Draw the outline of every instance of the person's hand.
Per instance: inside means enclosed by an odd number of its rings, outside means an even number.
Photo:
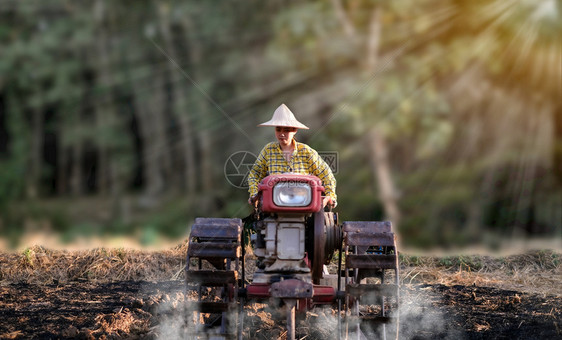
[[[255,204],[257,200],[257,195],[252,195],[254,196],[250,196],[248,200],[248,204],[250,205],[255,206]]]
[[[335,208],[337,204],[336,201],[332,200],[332,198],[328,196],[325,196],[323,199],[323,207],[327,207],[325,206],[329,205],[333,208]]]

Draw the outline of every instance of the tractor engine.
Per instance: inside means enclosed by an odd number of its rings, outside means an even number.
[[[257,267],[250,282],[245,278],[245,251],[247,244],[247,235],[240,218],[197,218],[191,228],[186,261],[186,290],[194,291],[198,301],[189,303],[196,338],[233,338],[242,339],[244,304],[271,301],[285,310],[287,317],[287,339],[295,340],[295,312],[303,313],[319,305],[337,305],[338,327],[336,337],[377,338],[398,338],[399,266],[395,236],[390,221],[338,221],[337,213],[325,212],[322,204],[324,189],[319,178],[310,175],[282,174],[265,177],[259,185],[259,207],[245,228],[251,227],[255,233],[250,236],[257,260]],[[336,275],[323,270],[338,250],[338,267]]]
[[[266,272],[286,272],[305,273],[310,271],[305,261],[305,216],[300,216],[282,215],[275,218],[268,217],[262,221],[258,222],[256,227],[257,231],[254,253],[258,258],[258,268]]]
[[[266,177],[259,185],[259,191],[261,198],[261,207],[262,215],[266,217],[256,223],[256,233],[252,239],[254,246],[254,253],[258,258],[258,270],[254,275],[254,283],[270,283],[289,276],[307,282],[311,282],[308,251],[307,246],[307,227],[318,213],[322,211],[322,195],[324,189],[318,177],[303,175],[287,174]]]

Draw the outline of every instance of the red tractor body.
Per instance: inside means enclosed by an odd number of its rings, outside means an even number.
[[[275,213],[314,213],[322,210],[322,195],[325,190],[320,179],[315,176],[307,175],[287,174],[281,175],[271,175],[264,178],[258,186],[259,193],[262,199],[261,208],[262,212]],[[302,202],[299,206],[291,205],[290,202],[284,203],[280,201],[281,190],[292,191],[310,191],[310,200]],[[289,201],[290,191],[286,196]]]
[[[232,311],[238,306],[238,320],[243,320],[240,315],[243,311],[244,304],[256,300],[263,302],[272,299],[282,304],[287,311],[287,339],[295,339],[295,311],[303,312],[317,305],[338,304],[338,310],[345,306],[345,328],[338,322],[338,336],[348,336],[350,331],[360,335],[362,319],[394,324],[395,331],[387,334],[390,328],[381,327],[367,328],[390,337],[398,336],[398,253],[390,222],[339,222],[337,214],[331,211],[324,211],[323,200],[324,187],[317,177],[308,175],[282,174],[266,176],[259,185],[259,204],[253,219],[249,219],[250,230],[245,231],[241,219],[197,218],[191,231],[187,257],[186,276],[187,287],[198,291],[199,301],[194,310],[198,313],[217,314],[221,324],[220,334],[232,334],[232,326],[236,325],[238,339],[242,338],[242,322],[232,322]],[[245,256],[246,242],[245,232],[251,232],[250,242],[257,259],[251,282],[246,282]],[[359,305],[370,304],[377,315],[360,317]],[[336,251],[339,259],[336,273],[329,273],[327,267]],[[206,287],[218,287],[222,293],[208,295]],[[212,328],[210,323],[202,329]],[[203,261],[209,263],[205,269]],[[349,327],[351,321],[356,327]]]

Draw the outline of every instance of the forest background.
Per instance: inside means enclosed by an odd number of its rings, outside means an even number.
[[[270,118],[276,107],[284,102],[310,130],[298,132],[297,139],[320,151],[337,155],[338,209],[341,220],[392,220],[404,246],[419,247],[501,246],[502,242],[533,237],[562,239],[562,0],[314,0],[136,1],[0,0],[0,232],[3,247],[21,247],[32,235],[68,243],[95,238],[129,237],[147,246],[163,240],[184,240],[195,216],[244,217],[250,213],[246,190],[232,184],[233,178],[246,173],[250,157],[275,137],[272,129],[255,127]]]

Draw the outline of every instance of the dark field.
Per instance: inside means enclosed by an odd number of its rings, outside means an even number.
[[[0,326],[2,339],[59,339],[128,338],[151,339],[179,332],[162,328],[169,326],[176,309],[176,321],[180,319],[183,297],[183,283],[178,281],[150,282],[127,281],[110,283],[76,282],[61,284],[38,285],[34,284],[8,284],[0,287]],[[413,284],[402,286],[402,310],[400,322],[401,339],[434,339],[439,338],[466,339],[553,339],[562,337],[562,297],[532,294],[496,288],[454,285]],[[283,317],[277,318],[264,306],[245,309],[247,314],[244,332],[247,338],[274,339],[283,336]],[[333,314],[325,310],[313,311],[301,321],[297,330],[301,338],[312,339],[326,339],[329,334],[326,330],[335,326]]]
[[[20,254],[12,253],[0,253],[0,339],[171,339],[184,337],[185,301],[194,298],[191,294],[185,299],[182,260],[185,249],[184,245],[165,252],[148,252],[100,249],[80,252],[51,251],[40,247],[31,248]],[[400,339],[562,339],[562,307],[560,254],[553,252],[544,251],[503,258],[477,257],[449,257],[445,258],[401,256],[401,276]],[[285,339],[285,315],[282,310],[263,303],[247,303],[244,312],[244,337],[248,339]],[[336,339],[337,308],[317,308],[300,316],[297,325],[298,339]]]

